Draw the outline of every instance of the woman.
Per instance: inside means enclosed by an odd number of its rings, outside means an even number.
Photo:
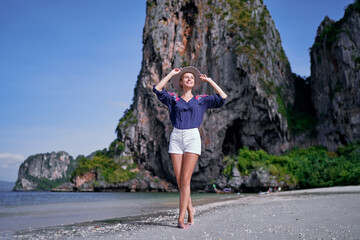
[[[192,205],[190,194],[190,182],[193,171],[197,161],[201,153],[201,140],[198,128],[202,121],[205,110],[209,108],[217,108],[223,105],[227,96],[219,86],[210,78],[203,74],[195,67],[185,67],[181,69],[177,68],[174,69],[156,85],[153,86],[153,90],[156,94],[160,101],[164,103],[168,107],[171,121],[174,128],[170,137],[169,152],[171,156],[174,170],[180,192],[180,197],[178,227],[182,229],[190,228],[188,226],[194,224],[194,214],[195,210]],[[201,82],[207,82],[213,87],[217,94],[209,96],[205,95],[199,95],[193,96],[192,91],[200,87]],[[163,89],[166,84],[172,77],[173,85],[181,94],[180,96],[172,92],[168,92]],[[187,209],[188,213],[188,221],[185,225],[184,220]]]

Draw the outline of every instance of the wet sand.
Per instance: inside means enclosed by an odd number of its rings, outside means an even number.
[[[68,225],[76,223],[98,220],[104,220],[123,217],[146,214],[173,209],[178,207],[179,193],[118,193],[114,192],[94,193],[73,193],[23,192],[1,192],[0,197],[1,204],[0,211],[0,237],[3,231],[17,231],[29,228],[41,228],[60,225]],[[220,201],[231,198],[229,195],[221,195],[205,193],[192,194],[193,198],[194,204],[197,205]]]
[[[242,195],[234,200],[196,205],[195,224],[188,229],[183,230],[176,227],[178,209],[173,209],[154,213],[122,218],[98,221],[86,222],[77,224],[25,230],[14,232],[9,232],[0,236],[4,239],[217,239],[345,239],[360,239],[360,186],[351,186],[347,187],[341,187],[314,189],[274,193],[263,195]]]

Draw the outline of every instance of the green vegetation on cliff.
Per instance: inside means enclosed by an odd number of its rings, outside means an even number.
[[[228,31],[235,33],[241,31],[244,37],[238,37],[237,42],[236,51],[240,54],[244,54],[248,56],[255,71],[265,70],[263,65],[259,58],[263,57],[263,52],[259,51],[261,46],[265,44],[264,34],[267,30],[268,32],[266,19],[270,15],[265,5],[263,9],[259,9],[253,5],[253,1],[235,0],[225,0],[229,5],[230,18],[227,20],[228,24]],[[261,11],[261,13],[258,20],[254,14],[255,10]]]
[[[315,146],[305,149],[295,148],[281,156],[277,156],[269,154],[262,150],[252,151],[245,147],[241,148],[238,152],[237,156],[224,158],[225,166],[223,173],[226,177],[231,177],[233,167],[237,167],[242,175],[249,175],[252,170],[261,168],[268,169],[270,173],[275,176],[278,181],[284,181],[289,185],[295,184],[301,188],[326,187],[340,185],[356,185],[360,184],[360,140],[347,145],[338,147],[336,152],[329,152],[326,147],[320,146]]]
[[[275,28],[269,12],[262,0],[260,5],[255,0],[224,0],[229,7],[228,11],[221,11],[212,4],[214,3],[210,0],[207,3],[212,12],[207,14],[205,18],[212,18],[214,14],[220,15],[220,19],[226,19],[227,23],[227,30],[230,35],[234,35],[236,41],[234,44],[236,53],[245,56],[248,60],[251,72],[259,73],[259,81],[268,95],[274,97],[279,107],[279,112],[284,117],[288,117],[287,109],[286,105],[287,101],[287,91],[283,88],[290,88],[285,84],[277,87],[271,76],[271,69],[264,59],[271,58],[274,64],[277,62],[284,66],[286,71],[291,72],[290,64],[283,48],[282,49],[280,34]],[[271,50],[265,45],[272,45]]]
[[[346,19],[350,16],[352,12],[356,12],[360,14],[360,1],[358,0],[352,4],[349,4],[345,11],[344,17],[337,21],[333,22],[327,26],[323,29],[319,36],[317,36],[313,45],[310,49],[314,49],[317,47],[321,47],[322,44],[325,40],[325,44],[327,49],[331,49],[332,46],[334,42],[338,39],[338,35],[342,32],[347,32],[341,26]]]
[[[122,118],[120,119],[116,129],[115,131],[117,132],[120,128],[122,126],[124,126],[126,128],[137,123],[137,118],[136,116],[131,109],[129,109],[125,110],[125,111]]]
[[[275,54],[290,70],[290,64],[281,45],[280,35],[276,29],[269,28],[269,21],[272,21],[268,10],[261,0],[262,7],[258,7],[253,0],[225,0],[229,6],[230,17],[227,21],[229,31],[235,33],[241,31],[243,37],[237,37],[237,44],[236,49],[237,53],[246,55],[251,62],[251,64],[255,71],[264,71],[267,76],[269,74],[268,70],[264,67],[262,60],[264,53],[261,47],[266,44],[267,40],[266,38],[267,34],[271,34],[272,38],[276,38],[276,44],[279,48]],[[228,15],[228,10],[220,16],[223,18]],[[215,10],[213,6],[211,10]]]
[[[65,177],[53,180],[48,179],[43,177],[39,178],[29,175],[26,177],[32,182],[36,184],[36,189],[35,187],[34,191],[51,191],[52,189],[57,187],[63,184],[64,183],[69,182],[71,179],[70,175],[67,177]],[[17,183],[18,185],[18,182]]]
[[[97,179],[102,179],[108,183],[113,183],[124,182],[128,180],[136,177],[137,172],[132,172],[131,169],[135,169],[137,166],[131,159],[127,159],[123,157],[118,157],[123,152],[124,148],[124,144],[118,140],[114,140],[109,146],[109,150],[105,149],[97,151],[92,158],[87,158],[83,156],[79,156],[77,159],[77,166],[71,177],[73,179],[77,176],[81,176],[88,172],[93,171],[97,173]],[[117,158],[114,156],[118,156]]]
[[[287,168],[290,162],[289,157],[285,156],[277,156],[268,154],[262,150],[253,151],[248,148],[244,146],[243,148],[239,149],[237,156],[231,157],[225,157],[224,160],[226,165],[222,173],[227,177],[231,177],[233,167],[239,168],[238,169],[243,176],[245,175],[248,176],[254,170],[262,168],[269,170],[270,174],[277,177],[276,178],[277,181],[285,181],[289,185],[293,185],[298,183],[297,179],[293,175],[288,173]]]
[[[313,132],[315,135],[316,129],[315,129],[317,122],[315,116],[312,115],[307,113],[308,112],[300,111],[296,110],[294,107],[288,106],[286,111],[286,115],[288,123],[288,127],[292,133],[297,134],[305,133],[307,132],[311,135]]]
[[[136,177],[137,173],[135,172],[131,172],[130,169],[136,168],[136,164],[120,164],[116,163],[113,159],[103,155],[99,154],[100,155],[95,155],[93,159],[89,159],[82,156],[79,160],[78,165],[72,176],[73,178],[77,176],[81,176],[90,171],[94,171],[98,173],[98,175],[102,176],[106,183],[113,183],[124,182],[128,180]]]

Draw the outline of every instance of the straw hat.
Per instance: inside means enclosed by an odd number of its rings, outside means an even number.
[[[195,79],[195,84],[193,88],[193,90],[195,90],[199,88],[202,81],[200,78],[201,74],[199,70],[197,68],[190,66],[181,68],[180,73],[176,74],[177,75],[173,76],[172,81],[173,87],[180,92],[182,91],[181,87],[180,86],[180,80],[183,74],[187,73],[191,73],[194,75]]]

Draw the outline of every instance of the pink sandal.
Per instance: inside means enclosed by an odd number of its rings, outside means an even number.
[[[191,227],[186,224],[178,224],[177,227],[181,229],[186,229]]]

